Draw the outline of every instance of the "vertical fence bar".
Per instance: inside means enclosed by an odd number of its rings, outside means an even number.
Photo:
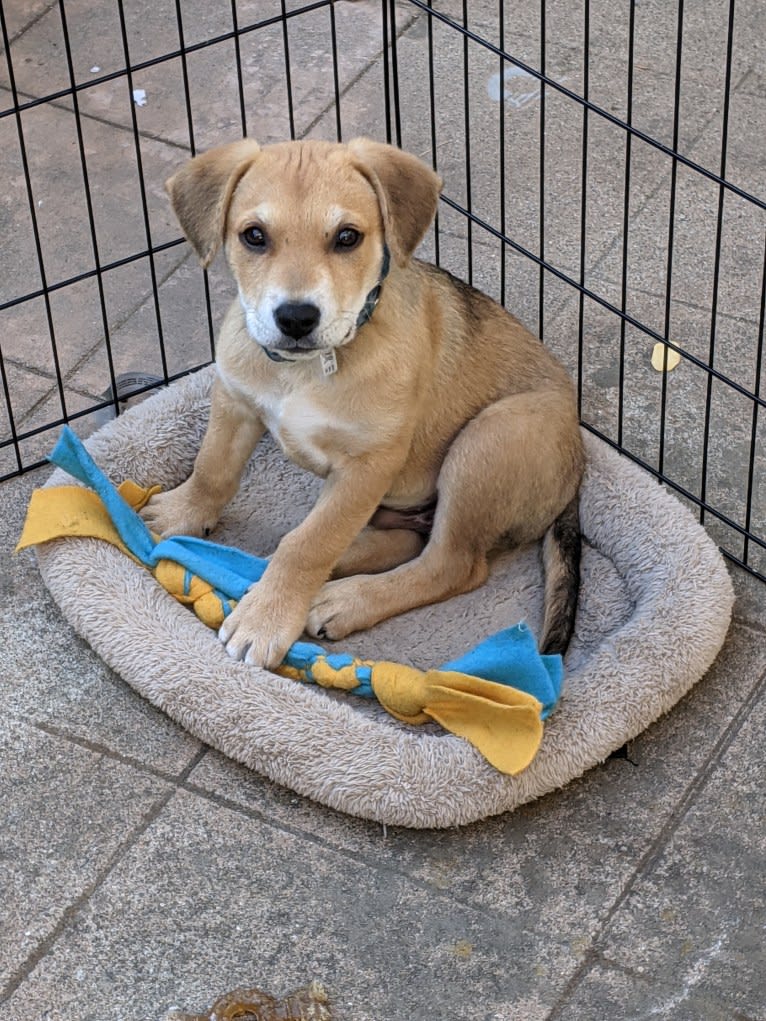
[[[434,62],[433,15],[428,12],[427,19],[428,59],[429,73],[429,106],[432,165],[434,171],[438,171],[436,124],[436,112]],[[434,252],[434,260],[437,266],[440,265],[440,238],[439,211],[437,206],[433,224]],[[428,11],[432,11],[432,0],[427,0]]]
[[[627,311],[628,264],[629,256],[630,206],[632,150],[632,134],[628,130],[626,134],[625,157],[623,230],[622,257],[621,306],[623,314]],[[626,336],[626,321],[623,317],[620,321],[620,332],[618,378],[618,420],[617,441],[619,447],[623,446]],[[629,14],[628,63],[626,107],[626,124],[632,127],[635,45],[635,0],[631,0]]]
[[[465,167],[466,209],[470,215],[472,211],[471,148],[470,115],[469,57],[469,36],[464,32],[463,39],[464,108]],[[467,220],[467,276],[469,285],[473,283],[473,238],[472,221],[469,216]],[[468,28],[468,0],[463,0],[462,11],[462,22],[464,30]]]
[[[499,59],[499,118],[500,180],[499,184],[500,218],[500,232],[502,236],[500,243],[501,255],[500,278],[500,301],[505,307],[507,299],[507,242],[505,241],[507,224],[506,219],[506,202],[507,196],[505,170],[506,119],[505,86],[505,61],[502,55]],[[505,13],[503,0],[498,1],[498,48],[505,53]]]
[[[337,41],[337,28],[334,1],[329,5],[330,21],[334,93],[335,101],[336,138],[338,142],[342,141],[342,128],[340,104],[340,88],[338,54]]]
[[[0,347],[0,382],[7,409],[9,423],[11,431],[11,436],[10,443],[13,447],[16,461],[17,472],[21,472],[24,466],[23,465],[12,408],[11,393],[1,346]]]
[[[586,275],[587,237],[587,200],[589,125],[588,114],[588,106],[583,106],[582,141],[581,194],[580,237],[580,285],[584,288]],[[578,412],[582,416],[584,333],[584,320],[585,310],[583,289],[579,296],[577,396]],[[583,45],[583,99],[589,100],[589,58],[590,36],[590,0],[584,0]]]
[[[381,0],[381,16],[383,63],[384,110],[385,118],[386,140],[389,145],[392,141],[392,114],[390,70],[389,33],[389,11],[388,0]]]
[[[191,97],[189,74],[181,5],[181,0],[175,0],[176,19],[180,50],[180,56],[184,91],[184,95],[190,151],[192,158],[197,153]]]
[[[672,146],[670,204],[669,208],[664,333],[665,340],[669,340],[672,308],[672,282],[678,162],[676,156],[678,149],[680,122],[680,105],[682,74],[682,57],[684,10],[684,0],[678,0],[678,10],[674,99],[673,137]],[[664,471],[665,432],[668,373],[667,369],[669,350],[666,343],[663,352],[661,387],[660,428],[658,455],[658,472],[662,476]]]
[[[766,312],[766,244],[764,254],[764,266],[760,302],[758,340],[756,357],[754,395],[751,425],[751,436],[746,503],[745,526],[746,533],[743,546],[743,561],[746,566],[749,562],[749,538],[752,526],[752,513],[754,494],[759,408],[758,400],[760,396],[761,378],[763,367],[764,327]]]
[[[399,84],[399,75],[396,14],[396,0],[390,0],[390,13],[391,35],[390,41],[394,120],[395,124],[395,136],[396,146],[402,147],[401,98]]]
[[[287,12],[286,5],[286,0],[281,0],[282,27],[283,33],[283,49],[285,65],[286,91],[287,96],[290,137],[293,141],[296,136],[295,127],[294,108],[291,75],[291,68]]]
[[[723,185],[719,186],[713,282],[713,298],[711,306],[711,321],[708,360],[709,367],[714,368],[717,328],[717,313],[719,297],[721,250],[725,195]],[[727,163],[728,143],[728,130],[731,84],[732,55],[735,0],[730,0],[729,10],[724,96],[722,115],[722,126],[720,176],[725,180]],[[706,404],[703,439],[702,474],[700,494],[702,502],[706,502],[713,376],[709,374],[707,383]],[[700,513],[700,521],[705,522],[704,505]]]
[[[248,135],[246,108],[244,93],[244,85],[242,68],[241,45],[237,4],[237,0],[231,0],[231,10],[232,26],[234,35],[235,58],[237,73],[238,91],[240,111],[241,130],[243,138]]]
[[[59,10],[62,28],[75,122],[79,155],[81,166],[93,255],[106,352],[111,391],[115,413],[119,413],[119,401],[111,343],[111,339],[100,256],[87,163],[78,94],[77,90],[65,4],[65,0],[59,0]]]
[[[179,42],[181,53],[181,63],[190,150],[192,157],[197,153],[190,85],[181,0],[176,0],[176,17]],[[209,343],[211,360],[215,360],[215,330],[213,320],[208,270],[202,270]],[[240,87],[241,116],[244,116],[244,107],[241,84]]]
[[[545,136],[546,88],[545,81],[540,81],[539,153],[539,188],[538,192],[539,216],[539,255],[541,262],[539,270],[538,299],[538,335],[541,341],[544,339],[545,274],[543,263],[545,256]],[[540,0],[540,68],[541,74],[546,75],[546,0]]]
[[[124,0],[118,0],[118,8],[127,81],[136,159],[145,233],[146,238],[159,345],[163,376],[167,382],[168,372],[159,295],[158,280],[152,238],[141,152],[141,146],[133,90],[133,75],[124,6]]]

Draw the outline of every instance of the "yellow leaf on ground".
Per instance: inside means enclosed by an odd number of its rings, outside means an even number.
[[[678,365],[681,359],[680,354],[676,351],[671,349],[666,345],[658,341],[654,346],[651,359],[651,363],[654,369],[661,372],[665,370],[670,371]]]

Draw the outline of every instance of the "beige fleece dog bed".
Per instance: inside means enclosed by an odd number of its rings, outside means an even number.
[[[582,492],[581,518],[586,541],[576,633],[567,656],[564,698],[546,725],[542,746],[529,768],[513,778],[495,771],[471,745],[433,725],[411,727],[397,722],[375,703],[301,684],[229,659],[216,636],[156,584],[152,576],[108,544],[92,539],[63,539],[38,548],[42,576],[69,621],[105,661],[136,690],[203,741],[279,783],[334,808],[383,823],[419,827],[446,827],[505,812],[563,785],[606,758],[674,705],[707,670],[725,639],[733,602],[731,583],[717,548],[688,511],[636,466],[586,434],[588,469]],[[491,633],[525,619],[538,634],[542,609],[538,550],[530,548],[499,556],[486,586],[440,605],[421,608],[342,641],[343,652],[431,668],[460,654]],[[104,427],[87,443],[92,456],[115,483],[130,477],[140,484],[176,485],[189,474],[205,428],[212,369],[182,380]],[[212,538],[262,555],[272,551],[281,536],[303,518],[315,499],[321,483],[290,464],[267,438],[255,453],[242,486]],[[49,484],[72,482],[59,469]]]

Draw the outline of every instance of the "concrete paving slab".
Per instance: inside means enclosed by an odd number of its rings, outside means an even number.
[[[8,0],[3,5],[3,13],[9,38],[12,42],[22,33],[38,18],[50,8],[54,0]]]
[[[57,364],[63,378],[68,379],[88,355],[104,344],[106,330],[113,333],[144,305],[152,292],[152,278],[149,260],[144,258],[108,271],[102,275],[103,296],[106,309],[106,327],[104,320],[98,279],[93,276],[49,294],[49,304],[56,346],[52,343],[45,300],[39,298],[18,304],[2,313],[7,329],[3,347],[4,359],[55,381]],[[162,254],[158,261],[156,274],[159,285],[188,258],[188,249],[179,247]],[[157,329],[155,323],[152,331],[155,347]],[[103,392],[104,384],[95,392]]]
[[[22,119],[29,160],[33,194],[47,280],[50,285],[93,269],[95,264],[86,197],[73,114],[47,105],[28,110]],[[132,136],[92,119],[82,120],[90,189],[100,263],[104,264],[145,250],[147,242]],[[153,242],[160,243],[179,236],[162,185],[178,159],[176,150],[158,142],[144,141],[142,150],[147,164],[146,185]],[[21,263],[14,292],[7,293],[9,298],[25,295],[38,286],[34,265]],[[29,218],[25,201],[11,207],[11,233],[29,234]],[[0,159],[14,158],[15,146],[10,144]],[[52,136],[58,140],[54,148],[47,143]],[[17,168],[13,173],[20,188]],[[20,219],[15,219],[17,207]],[[28,243],[25,252],[29,258]]]
[[[760,793],[764,782],[763,760],[759,750],[766,709],[763,686],[743,708],[742,727],[731,735],[731,747],[724,747],[704,787],[657,858],[651,863],[604,933],[601,943],[606,958],[681,991],[713,996],[733,1010],[755,1019],[766,1014],[766,996],[762,987],[763,900],[761,887],[749,877],[763,874],[766,854]],[[638,944],[633,936],[637,930],[644,935]]]
[[[556,67],[569,64],[567,86],[583,95],[585,84],[586,44],[588,100],[622,120],[628,117],[628,89],[627,74],[630,46],[630,6],[592,3],[588,6],[589,24],[586,32],[584,7],[564,0],[545,4],[545,55],[541,51],[542,20],[540,4],[505,6],[504,31],[505,50],[535,68],[557,77]],[[636,129],[670,146],[674,132],[673,116],[677,55],[678,6],[665,4],[658,0],[645,0],[635,7],[631,123]],[[722,58],[722,41],[726,39],[729,11],[724,7],[699,4],[684,9],[683,25],[681,115],[679,139],[680,151],[684,152],[695,137],[694,125],[686,118],[703,108],[713,112],[723,91],[725,62]],[[500,48],[501,35],[497,5],[491,0],[470,4],[468,27]],[[747,31],[735,32],[732,62],[737,82],[746,68],[758,64],[758,47]],[[455,21],[462,24],[462,4],[435,4],[440,11],[448,8]],[[738,12],[734,28],[741,29],[749,21]],[[621,70],[617,77],[614,73],[615,62]]]
[[[10,948],[16,975],[3,1017],[38,1021],[157,1017],[173,1003],[200,1010],[233,984],[253,981],[279,994],[318,976],[330,986],[340,1019],[444,1016],[498,1021],[601,1017],[755,1018],[763,1015],[757,892],[763,868],[757,745],[762,700],[738,720],[765,669],[766,606],[762,583],[734,570],[738,621],[716,666],[687,699],[617,756],[566,789],[503,818],[445,834],[388,830],[329,812],[209,752],[185,780],[200,745],[136,697],[72,634],[41,587],[32,555],[8,558],[36,475],[5,485],[0,529],[0,673],[12,681],[1,691],[13,755],[28,747],[36,783],[28,801],[15,860],[38,921],[29,942]],[[178,59],[137,75],[148,105],[134,108],[125,79],[81,91],[100,239],[112,254],[143,244],[131,123],[137,114],[155,241],[179,236],[161,186],[183,158],[189,134]],[[32,163],[50,273],[92,264],[71,112],[47,108],[23,115],[30,140],[49,155]],[[707,350],[717,189],[680,172],[671,332],[702,358]],[[716,366],[752,386],[763,224],[727,198]],[[680,149],[715,170],[720,157],[724,5],[686,4]],[[636,141],[631,187],[628,306],[651,324],[663,321],[669,160]],[[580,272],[581,109],[546,90],[546,254],[576,279]],[[621,284],[624,135],[590,117],[586,281],[618,304]],[[337,3],[342,132],[385,137],[377,0]],[[737,3],[729,172],[744,187],[761,188],[760,126],[766,115],[766,81],[760,68],[765,14],[760,4]],[[536,330],[539,272],[532,262],[508,252],[502,281],[500,244],[476,227],[469,263],[466,219],[444,207],[439,252],[446,267],[500,297]],[[675,6],[644,0],[637,6],[633,123],[667,143],[673,138]],[[521,75],[506,81],[507,230],[537,251],[539,96]],[[334,138],[333,86],[326,10],[291,18],[289,34],[297,130]],[[3,336],[3,353],[27,427],[58,417],[45,315],[34,304],[19,306]],[[39,286],[13,117],[0,118],[0,223],[5,238],[0,303]],[[98,304],[91,283],[52,298],[67,376],[67,398],[77,407],[107,386]],[[490,92],[500,61],[469,45],[473,208],[499,227],[500,105]],[[248,128],[265,141],[288,135],[282,26],[243,36]],[[454,198],[466,199],[461,39],[452,29],[436,28],[437,160]],[[24,87],[39,95],[68,78],[55,5],[4,0]],[[238,90],[231,74],[233,45],[222,43],[189,58],[195,140],[202,148],[240,131]],[[156,325],[144,267],[107,274],[109,318],[120,368],[155,366]],[[625,113],[627,9],[591,3],[590,97],[620,117]],[[668,376],[666,460],[679,477],[699,486],[699,413],[703,374],[684,363]],[[752,412],[715,392],[710,491],[720,506],[741,517],[742,463]],[[159,289],[171,367],[209,347],[198,272],[189,258]],[[431,159],[426,22],[418,17],[398,45],[404,145]],[[613,319],[587,304],[584,356],[587,412],[608,431],[614,428],[617,338]],[[91,11],[92,0],[67,0],[78,79],[87,84],[124,63],[112,7]],[[627,331],[626,435],[638,449],[656,450],[657,373],[646,367],[646,337]],[[562,0],[547,0],[547,69],[574,89],[582,88],[582,8]],[[131,59],[149,59],[177,46],[178,29],[173,2],[141,2],[127,10]],[[545,338],[576,369],[579,301],[566,284],[545,280]],[[539,59],[539,6],[512,4],[505,13],[508,47],[534,65]],[[193,0],[182,6],[187,43],[229,28],[231,4]],[[43,857],[38,838],[58,809],[75,863]],[[185,788],[133,845],[137,818],[174,777]],[[496,0],[470,4],[471,26],[497,39]],[[255,0],[238,5],[240,25],[281,13],[280,0]],[[219,263],[211,279],[217,320],[229,285]],[[49,434],[26,442],[30,457],[50,449]],[[2,449],[0,471],[15,468],[11,447]],[[461,18],[462,0],[434,3]],[[401,2],[400,27],[417,11]],[[109,869],[114,847],[128,850]]]
[[[711,307],[714,293],[718,204],[718,186],[689,170],[679,171],[676,192],[676,217],[673,235],[672,288],[674,298]],[[736,195],[725,199],[718,268],[718,310],[723,314],[758,319],[763,266],[763,230],[766,223],[766,213]],[[629,231],[628,279],[631,285],[652,293],[665,293],[668,267],[669,219],[671,190],[669,179],[631,224]],[[622,275],[600,266],[600,270],[620,280]]]
[[[185,246],[155,256],[155,272],[158,279],[158,301],[151,292],[133,314],[111,332],[109,346],[115,373],[142,372],[162,377],[166,368],[170,375],[190,370],[213,359],[212,344],[205,297],[204,277],[195,257]],[[99,394],[110,384],[106,345],[102,343],[97,349],[90,352],[68,376],[69,384],[88,393]],[[222,266],[221,272],[209,277],[209,291],[213,307],[213,326],[219,325],[226,307],[233,296]],[[162,330],[162,349],[158,342],[158,319]]]
[[[4,400],[0,417],[0,441],[11,439],[11,415],[17,432],[25,416],[51,393],[51,381],[49,377],[41,376],[9,361],[3,364],[12,397],[9,410]],[[0,472],[15,470],[15,456],[11,445],[0,449]]]
[[[11,117],[0,119],[0,171],[4,184],[0,198],[0,226],[4,236],[3,257],[3,272],[0,278],[0,305],[40,288],[41,282],[36,253],[32,222],[27,196],[23,166],[19,150],[17,125]],[[10,94],[0,91],[0,107],[5,106],[6,99],[10,104]]]
[[[473,212],[500,230],[500,120],[498,57],[477,44],[470,44],[468,57],[470,117],[467,130],[463,110],[465,95],[462,85],[464,58],[462,35],[434,19],[433,27],[437,165],[445,180],[447,196],[467,204],[465,139],[472,158],[470,203]],[[582,210],[583,118],[581,106],[547,87],[545,101],[545,258],[579,280],[581,214]],[[505,230],[517,242],[536,254],[540,249],[539,187],[540,90],[533,79],[523,79],[525,92],[514,77],[505,84]],[[592,114],[588,120],[588,175],[585,262],[588,273],[610,253],[609,268],[620,272],[623,252],[613,244],[623,229],[625,191],[624,174],[613,171],[625,161],[625,132]],[[422,17],[398,41],[399,90],[403,128],[402,145],[427,159],[432,159],[429,91],[428,24]],[[668,175],[668,157],[638,141],[633,146],[630,208],[635,213]],[[369,131],[366,119],[379,104],[381,83],[373,72],[360,78],[344,97],[348,134]],[[690,111],[684,122],[690,145],[702,134],[711,117],[704,99],[710,88],[704,78],[689,81]],[[623,94],[624,64],[610,50],[592,62],[608,82],[604,89],[612,94]],[[566,47],[551,72],[575,91],[583,82],[576,49]],[[533,48],[526,37],[512,38],[523,57]],[[332,128],[329,114],[311,132],[325,136]],[[481,234],[480,228],[473,227],[474,237]]]
[[[246,771],[213,752],[189,776],[189,784],[246,807],[260,818],[304,833],[367,864],[376,864],[446,891],[463,904],[506,911],[515,918],[509,947],[519,960],[536,962],[517,973],[514,995],[551,1006],[563,985],[558,980],[580,961],[601,921],[641,864],[644,855],[662,831],[738,708],[750,695],[755,678],[766,669],[762,635],[737,628],[714,669],[681,704],[630,746],[629,758],[614,759],[563,790],[506,816],[454,831],[432,833],[386,828],[327,811]],[[540,868],[541,862],[556,862],[555,868]],[[545,949],[530,951],[539,941]]]
[[[516,947],[522,940],[517,917],[493,906],[478,911],[441,889],[346,854],[200,798],[180,793],[112,872],[68,928],[66,941],[59,941],[4,1006],[7,1021],[22,1021],[41,1014],[54,995],[59,1015],[102,1021],[128,1016],[137,1019],[157,1018],[173,1004],[203,1007],[228,987],[253,983],[279,993],[316,977],[328,987],[337,1021],[366,1021],[436,1015],[469,1019],[514,1016],[513,1005],[520,999],[535,1003],[521,989],[534,960],[545,968],[549,949],[527,944],[527,966],[519,966]]]
[[[4,715],[0,725],[3,766],[0,772],[0,794],[4,823],[0,840],[0,856],[4,862],[0,936],[0,990],[18,981],[27,963],[46,951],[56,932],[64,925],[74,903],[91,894],[130,830],[137,830],[165,792],[167,785],[156,777],[141,774],[121,764]]]
[[[704,496],[707,502],[742,527],[746,525],[751,466],[753,470],[750,527],[756,535],[763,535],[766,524],[766,494],[763,483],[766,454],[766,432],[760,415],[754,427],[753,402],[745,393],[755,392],[759,323],[742,308],[742,314],[716,316],[714,367],[725,380],[710,379],[707,371],[683,356],[680,363],[666,374],[651,366],[655,338],[628,324],[623,331],[619,317],[588,298],[583,304],[582,413],[584,420],[698,497]],[[669,303],[669,335],[675,345],[707,365],[709,361],[711,338],[711,309],[680,298]],[[625,292],[627,313],[663,335],[668,310],[664,294],[631,287]],[[580,331],[580,301],[570,295],[557,309],[545,340],[560,356]],[[708,514],[711,533],[724,546],[741,555],[744,549],[741,533]],[[589,282],[592,290],[621,306],[621,281],[594,275]],[[751,566],[762,571],[766,563],[761,549],[751,542],[749,553]],[[706,445],[704,424],[709,400],[709,427]],[[620,396],[620,361],[623,367],[622,400]],[[742,394],[725,379],[747,391]]]

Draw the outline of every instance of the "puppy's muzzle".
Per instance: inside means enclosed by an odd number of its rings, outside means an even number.
[[[314,304],[306,302],[284,302],[274,309],[273,314],[276,324],[283,336],[294,341],[299,341],[309,336],[319,323],[321,313],[319,308]],[[314,346],[306,344],[305,346]]]

